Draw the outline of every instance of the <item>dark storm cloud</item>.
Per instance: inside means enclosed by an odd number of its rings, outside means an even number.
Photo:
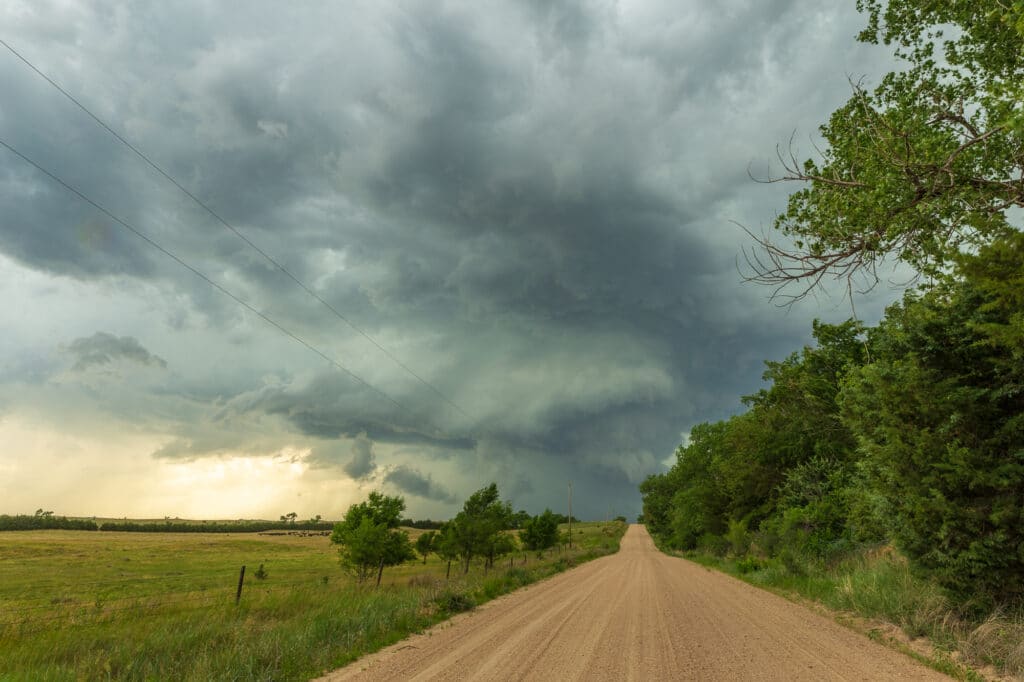
[[[364,480],[370,477],[377,469],[376,456],[374,450],[374,441],[362,434],[348,441],[333,441],[321,442],[314,446],[305,461],[313,467],[339,467],[350,477],[357,480]]]
[[[74,370],[82,371],[94,366],[106,366],[121,360],[137,363],[142,365],[163,368],[167,367],[166,361],[150,352],[140,344],[138,340],[129,336],[118,337],[106,332],[97,332],[91,336],[75,339],[67,347],[67,352],[75,358]]]
[[[384,481],[394,486],[403,492],[431,500],[449,503],[456,503],[456,497],[442,486],[433,480],[432,476],[425,474],[407,465],[399,465],[389,470],[385,475]]]
[[[352,457],[343,467],[344,471],[353,478],[358,479],[367,477],[375,470],[376,466],[373,450],[373,441],[365,437],[354,440],[352,447]]]
[[[274,384],[235,396],[226,403],[216,416],[219,421],[229,420],[235,416],[269,415],[283,418],[299,433],[316,439],[355,438],[399,444],[415,444],[439,448],[465,450],[475,447],[472,439],[442,432],[426,418],[406,411],[398,411],[380,395],[356,383],[338,370],[316,375],[311,381],[292,384]]]
[[[783,317],[755,289],[741,287],[734,260],[744,237],[728,220],[755,225],[770,219],[785,193],[748,182],[745,169],[798,126],[810,130],[847,95],[845,54],[860,23],[855,15],[788,1],[718,3],[532,2],[481,9],[471,2],[334,5],[288,12],[269,2],[241,15],[200,1],[186,11],[165,3],[100,13],[82,6],[60,29],[42,13],[18,20],[25,52],[176,176],[181,182],[471,415],[465,419],[141,163],[14,60],[0,52],[0,75],[13,95],[0,103],[0,131],[113,210],[403,404],[401,410],[294,344],[0,150],[0,251],[37,270],[129,289],[139,283],[172,293],[165,313],[182,348],[180,360],[158,349],[185,377],[168,394],[187,393],[201,420],[182,412],[157,456],[192,458],[232,451],[267,452],[290,442],[311,448],[308,462],[363,480],[388,466],[387,482],[413,495],[445,503],[470,490],[440,488],[428,468],[447,458],[475,463],[474,474],[499,477],[530,505],[545,506],[570,477],[592,492],[590,512],[604,511],[605,500],[636,508],[636,481],[657,470],[690,426],[739,410],[738,396],[757,388],[763,359],[782,357],[807,339],[811,310]],[[377,464],[374,442],[401,447],[413,464]],[[282,426],[263,435],[245,430],[266,420]]]

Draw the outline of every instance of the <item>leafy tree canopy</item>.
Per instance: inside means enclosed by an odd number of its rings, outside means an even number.
[[[464,570],[468,571],[470,562],[474,556],[486,556],[489,564],[504,546],[497,538],[500,532],[512,527],[514,515],[510,503],[501,501],[496,482],[491,484],[473,493],[466,501],[463,508],[451,522],[452,532],[452,540],[458,548],[458,552],[463,561]]]
[[[780,156],[786,173],[769,181],[798,181],[806,186],[791,195],[787,210],[775,220],[775,229],[786,238],[779,243],[766,236],[756,238],[760,246],[748,255],[749,279],[773,286],[777,295],[793,284],[798,299],[827,278],[844,279],[851,286],[861,277],[867,287],[877,281],[876,268],[886,257],[901,260],[927,275],[946,274],[955,257],[1004,237],[1015,228],[1007,221],[1007,208],[1024,206],[1024,35],[1021,2],[1010,4],[996,0],[951,3],[941,0],[858,0],[858,8],[867,14],[868,25],[858,38],[866,42],[892,44],[907,68],[887,74],[873,91],[855,82],[852,97],[819,129],[827,144],[818,158],[800,162],[791,148]]]
[[[339,552],[342,565],[361,582],[367,580],[376,570],[380,576],[383,567],[400,564],[415,557],[408,535],[403,531],[397,530],[405,504],[401,496],[389,497],[374,490],[365,501],[351,506],[342,521],[335,525],[330,541],[340,546]]]
[[[533,551],[543,551],[556,545],[558,540],[558,520],[550,509],[546,509],[543,513],[531,518],[524,523],[519,535],[521,541],[526,548]]]

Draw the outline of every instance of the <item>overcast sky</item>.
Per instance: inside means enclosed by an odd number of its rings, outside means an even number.
[[[740,396],[758,389],[764,359],[779,359],[807,342],[813,317],[836,323],[851,314],[841,297],[810,299],[785,312],[771,303],[766,289],[742,282],[735,263],[748,240],[734,221],[758,231],[768,226],[794,186],[756,184],[747,175],[777,169],[774,148],[794,134],[799,155],[810,155],[816,129],[850,94],[849,78],[875,83],[891,66],[887,49],[854,43],[863,22],[852,2],[767,1],[282,3],[5,1],[0,3],[0,36],[373,340],[385,354],[141,160],[7,50],[0,48],[0,138],[332,360],[295,341],[4,148],[0,153],[0,513],[32,513],[38,506],[68,515],[274,518],[287,512],[336,518],[373,488],[404,495],[412,517],[448,518],[468,494],[493,480],[518,509],[564,508],[567,481],[574,483],[574,510],[586,518],[639,513],[638,482],[663,469],[694,424],[738,412]],[[899,292],[884,286],[856,304],[860,316],[873,322]]]

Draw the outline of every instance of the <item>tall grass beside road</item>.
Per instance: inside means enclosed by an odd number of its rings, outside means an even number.
[[[888,623],[904,635],[889,643],[923,659],[933,667],[960,679],[977,680],[985,679],[977,670],[1024,679],[1024,613],[998,610],[980,618],[970,618],[959,611],[941,589],[932,582],[914,574],[907,562],[889,547],[854,553],[832,564],[796,560],[732,559],[696,552],[687,552],[682,555],[700,564],[723,571],[754,585],[788,596],[796,596],[817,602],[836,612],[855,615],[869,620],[863,627],[869,635],[879,639],[889,638],[881,626]],[[922,646],[911,647],[908,643],[923,637],[929,641],[932,651]]]

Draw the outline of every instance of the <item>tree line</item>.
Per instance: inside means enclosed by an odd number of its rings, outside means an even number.
[[[281,521],[174,521],[170,520],[146,522],[132,521],[107,521],[99,523],[92,519],[80,519],[56,516],[51,512],[40,511],[33,515],[0,515],[0,531],[61,529],[71,530],[156,533],[234,533],[259,532],[273,530],[313,530],[328,531],[333,529],[334,524],[317,518],[306,521],[285,520]]]
[[[72,519],[62,516],[55,516],[52,511],[44,511],[40,509],[33,515],[0,515],[0,531],[51,529],[80,530],[98,530],[99,528],[95,521],[87,519]]]
[[[767,365],[764,377],[770,386],[742,399],[747,411],[722,421],[695,426],[668,473],[649,477],[641,486],[644,522],[663,543],[673,548],[826,560],[865,545],[894,542],[916,567],[962,599],[987,604],[1024,599],[1024,234],[1018,232],[959,260],[955,275],[889,307],[881,324],[869,328],[851,320],[839,325],[813,324],[814,345]]]
[[[858,0],[869,21],[861,40],[894,45],[906,68],[887,75],[873,92],[855,83],[851,99],[820,129],[828,145],[815,160],[781,156],[788,173],[779,179],[802,184],[774,226],[786,239],[757,238],[750,279],[776,287],[779,296],[795,285],[797,299],[833,277],[852,287],[877,283],[877,267],[889,258],[914,266],[923,278],[871,328],[852,320],[839,325],[813,324],[814,344],[766,366],[766,388],[742,399],[746,410],[728,419],[695,426],[670,470],[643,482],[644,522],[666,547],[778,558],[797,571],[801,561],[825,562],[862,547],[893,543],[917,571],[940,584],[967,609],[1024,602],[1024,241],[1020,212],[1024,204],[1024,7],[1018,2],[937,3],[926,0]]]
[[[405,503],[401,496],[388,496],[376,491],[370,493],[367,500],[350,506],[342,521],[335,525],[330,541],[338,545],[341,564],[361,583],[375,576],[378,586],[385,567],[401,564],[416,558],[418,552],[424,561],[432,552],[447,562],[447,576],[451,573],[452,564],[457,561],[465,574],[474,559],[482,559],[486,568],[492,567],[497,559],[521,548],[540,552],[556,545],[560,538],[558,528],[559,516],[548,510],[533,518],[524,512],[513,512],[511,503],[501,500],[497,484],[491,483],[468,497],[459,513],[452,519],[420,535],[414,546],[406,532],[400,529]],[[511,531],[518,527],[520,531],[517,538]]]

